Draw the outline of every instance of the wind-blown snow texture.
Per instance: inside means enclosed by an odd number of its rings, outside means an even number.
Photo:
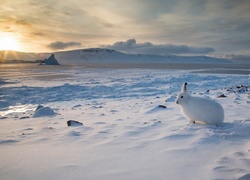
[[[81,67],[69,68],[61,67],[51,68],[41,67],[12,71],[16,76],[3,76],[7,71],[2,73],[3,77],[0,81],[0,115],[0,155],[0,179],[7,179],[249,179],[250,175],[250,101],[249,88],[250,76],[242,75],[203,75],[191,73],[186,71],[166,70],[112,69],[86,69]],[[183,83],[188,82],[192,95],[205,97],[213,99],[220,103],[225,109],[225,122],[219,126],[215,126],[190,124],[181,114],[179,108],[174,101]],[[56,113],[51,116],[45,113],[42,117],[32,118],[39,103],[50,108]],[[75,120],[81,122],[84,126],[72,127],[67,126],[67,120]],[[221,94],[225,94],[226,98],[218,98]],[[167,108],[158,107],[160,105],[166,106]]]

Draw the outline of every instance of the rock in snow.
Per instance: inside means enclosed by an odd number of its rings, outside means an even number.
[[[35,111],[37,111],[39,109],[45,107],[43,105],[39,104]]]
[[[50,107],[44,107],[41,105],[39,105],[36,110],[33,116],[33,117],[37,118],[35,117],[51,116],[56,114],[55,113]]]
[[[224,94],[221,94],[221,95],[217,97],[220,98],[228,97]]]
[[[167,108],[167,107],[163,105],[159,105],[159,108]]]
[[[70,126],[82,126],[84,125],[80,122],[73,120],[69,120],[68,122],[67,120],[67,125]]]
[[[45,65],[60,65],[56,59],[54,55],[55,54],[51,54],[51,56],[47,59],[45,59]]]

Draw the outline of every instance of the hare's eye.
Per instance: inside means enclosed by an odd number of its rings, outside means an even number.
[[[183,98],[183,96],[180,97]]]

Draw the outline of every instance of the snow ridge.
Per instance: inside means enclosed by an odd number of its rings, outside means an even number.
[[[203,56],[184,56],[170,55],[172,54],[166,55],[142,54],[127,54],[117,51],[108,49],[98,48],[91,48],[87,49],[84,49],[55,52],[53,53],[61,65],[67,65],[79,64],[90,63],[196,63],[205,64],[232,63],[227,59],[221,59],[213,57]],[[44,59],[49,57],[52,53],[27,53],[12,51],[7,53],[4,51],[0,51],[0,60],[4,61],[17,60],[34,61]]]

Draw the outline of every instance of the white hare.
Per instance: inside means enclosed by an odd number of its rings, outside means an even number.
[[[190,123],[203,123],[213,125],[217,125],[224,121],[224,111],[222,106],[218,103],[214,101],[204,98],[191,96],[187,91],[187,83],[184,83],[182,87],[181,91],[177,98],[176,103],[180,106],[182,113],[186,118],[190,120]]]

